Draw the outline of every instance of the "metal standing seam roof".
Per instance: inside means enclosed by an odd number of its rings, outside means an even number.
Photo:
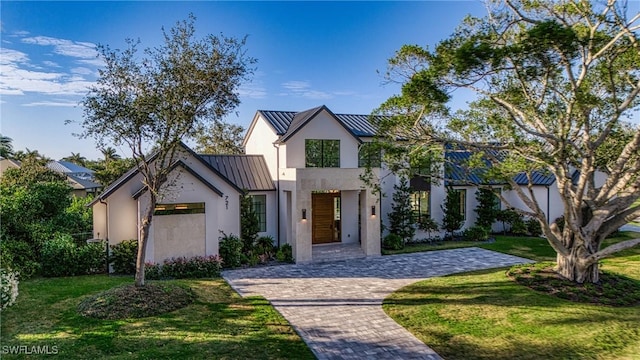
[[[463,162],[468,161],[474,152],[462,150],[446,150],[445,157],[447,161],[445,165],[446,179],[445,183],[448,185],[463,184],[483,184],[488,182],[481,180],[485,169],[476,169],[470,172],[464,170]],[[532,185],[550,186],[555,182],[555,177],[551,174],[547,174],[542,171],[532,171]],[[516,175],[512,179],[519,185],[527,185],[529,181],[525,172]],[[488,169],[491,165],[488,160],[485,162]],[[490,184],[497,184],[497,182],[490,182]]]
[[[94,171],[85,167],[66,161],[50,161],[46,166],[55,171],[67,174],[67,173],[78,174],[93,174]]]
[[[93,189],[100,188],[103,186],[102,185],[89,180],[83,179],[72,174],[67,174],[66,176],[80,186],[80,187],[76,189]]]
[[[251,191],[271,191],[276,189],[264,158],[262,155],[198,155],[199,157],[240,189]]]
[[[300,112],[288,111],[258,110],[258,112],[266,119],[275,130],[277,135],[282,136],[293,131],[305,122],[307,115],[311,115],[323,107],[322,106]],[[376,131],[374,126],[369,121],[369,115],[349,114],[335,114],[336,118],[344,124],[355,136],[362,137],[371,137],[375,136]]]

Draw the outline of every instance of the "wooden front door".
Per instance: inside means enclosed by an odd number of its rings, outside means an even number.
[[[336,218],[336,207],[338,207],[337,211],[339,211],[340,202],[335,200],[340,198],[340,193],[312,193],[312,244],[318,244],[336,242],[340,242],[340,220]]]

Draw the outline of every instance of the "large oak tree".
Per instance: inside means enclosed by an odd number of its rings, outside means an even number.
[[[548,241],[557,253],[557,269],[560,274],[578,283],[599,281],[598,262],[611,254],[640,244],[640,239],[628,240],[602,249],[603,240],[621,226],[640,215],[640,206],[634,203],[640,196],[640,129],[638,123],[640,80],[640,14],[618,1],[549,1],[504,0],[486,2],[488,15],[482,18],[468,17],[455,32],[432,49],[411,45],[403,46],[389,62],[388,79],[401,83],[401,93],[387,100],[377,111],[383,117],[375,117],[380,129],[379,139],[386,147],[390,164],[403,159],[392,155],[405,154],[430,157],[431,163],[441,159],[443,146],[460,147],[478,154],[465,165],[468,170],[482,175],[483,182],[496,181],[509,185],[526,206],[524,214],[538,220]],[[532,179],[535,171],[552,173],[564,207],[564,216],[559,225],[547,219],[533,190]],[[465,110],[452,111],[450,103],[459,93],[476,95]],[[529,176],[529,186],[520,187],[513,180],[513,176],[522,172]],[[598,173],[607,173],[606,181],[598,181]]]
[[[100,72],[97,83],[83,100],[84,112],[82,136],[95,138],[100,148],[107,144],[124,145],[129,149],[142,178],[143,185],[147,187],[150,198],[148,207],[143,209],[140,223],[135,282],[137,286],[144,286],[144,268],[146,247],[155,207],[163,185],[167,182],[171,167],[177,159],[181,141],[191,139],[210,123],[221,120],[239,104],[238,88],[253,72],[254,59],[246,55],[245,40],[212,35],[196,39],[195,18],[192,14],[188,20],[179,22],[167,32],[163,28],[164,42],[157,47],[145,49],[141,55],[137,47],[139,42],[128,40],[125,50],[113,49],[108,46],[99,46],[98,50],[105,62],[105,67]]]

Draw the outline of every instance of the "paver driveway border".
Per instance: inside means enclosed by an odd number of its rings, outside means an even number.
[[[400,288],[422,279],[470,271],[510,266],[534,261],[479,248],[463,248],[457,249],[377,257],[315,264],[273,266],[223,271],[223,278],[242,296],[260,295],[266,298],[291,324],[319,359],[440,359],[440,356],[385,314],[381,306],[385,297]]]

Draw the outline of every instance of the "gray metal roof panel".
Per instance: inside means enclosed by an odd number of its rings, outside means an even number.
[[[316,111],[324,107],[322,106],[300,112],[288,111],[258,110],[275,130],[277,135],[282,136],[288,133],[294,132],[298,126],[302,125],[306,119],[306,115],[311,115]],[[351,114],[335,114],[336,118],[344,124],[346,128],[356,136],[361,137],[374,137],[376,132],[375,127],[369,122],[369,115]]]
[[[275,186],[272,179],[265,161],[263,155],[205,155],[198,155],[202,159],[226,178],[238,188],[250,191],[268,191],[275,190]]]

